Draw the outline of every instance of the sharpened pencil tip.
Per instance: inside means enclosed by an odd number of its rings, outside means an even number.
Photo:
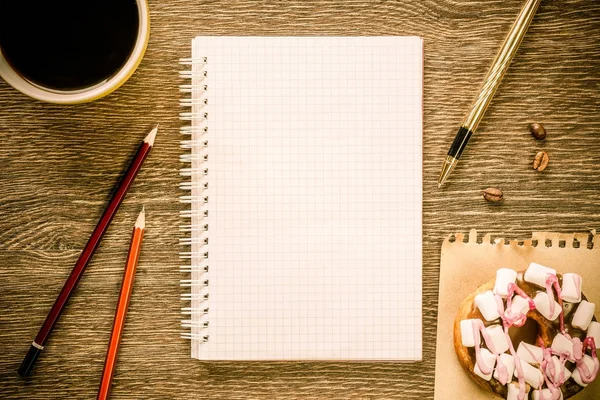
[[[145,207],[143,206],[142,210],[139,215],[137,219],[135,224],[135,228],[145,229]]]
[[[156,127],[151,130],[144,140],[147,143],[152,147],[154,143],[157,133],[158,129],[158,125],[157,123]]]

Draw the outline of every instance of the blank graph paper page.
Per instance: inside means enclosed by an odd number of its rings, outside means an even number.
[[[197,37],[192,44],[192,143],[192,230],[192,287],[191,320],[192,356],[204,360],[420,360],[422,349],[422,105],[423,50],[422,39],[414,37]]]

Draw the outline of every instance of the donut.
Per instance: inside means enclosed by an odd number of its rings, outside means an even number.
[[[574,273],[558,274],[554,269],[532,262],[524,272],[505,268],[497,270],[495,279],[483,284],[463,300],[454,321],[453,334],[455,352],[461,365],[472,380],[480,386],[502,398],[510,400],[555,400],[568,399],[582,390],[597,377],[600,367],[595,345],[600,343],[600,324],[594,315],[595,305],[587,300],[581,290],[582,278]]]

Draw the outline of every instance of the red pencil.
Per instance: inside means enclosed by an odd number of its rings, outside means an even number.
[[[103,400],[107,399],[109,395],[117,357],[128,307],[131,296],[135,275],[136,268],[138,263],[145,226],[145,212],[143,208],[135,224],[122,284],[115,314],[114,324],[109,343],[103,372],[97,398],[99,400]]]
[[[139,148],[108,206],[99,221],[57,298],[19,368],[18,373],[23,377],[29,375],[33,366],[53,328],[58,320],[73,290],[77,284],[104,234],[111,222],[132,183],[153,146],[158,127],[155,127],[146,137]]]

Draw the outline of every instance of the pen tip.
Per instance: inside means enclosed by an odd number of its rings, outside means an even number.
[[[451,156],[447,156],[446,160],[444,162],[440,175],[438,179],[438,188],[442,188],[441,187],[446,181],[449,176],[457,164],[459,160]]]
[[[143,207],[137,219],[135,224],[135,228],[145,229],[145,207]]]
[[[152,147],[157,134],[158,129],[158,125],[155,126],[145,138],[144,141],[145,142],[147,143]]]

